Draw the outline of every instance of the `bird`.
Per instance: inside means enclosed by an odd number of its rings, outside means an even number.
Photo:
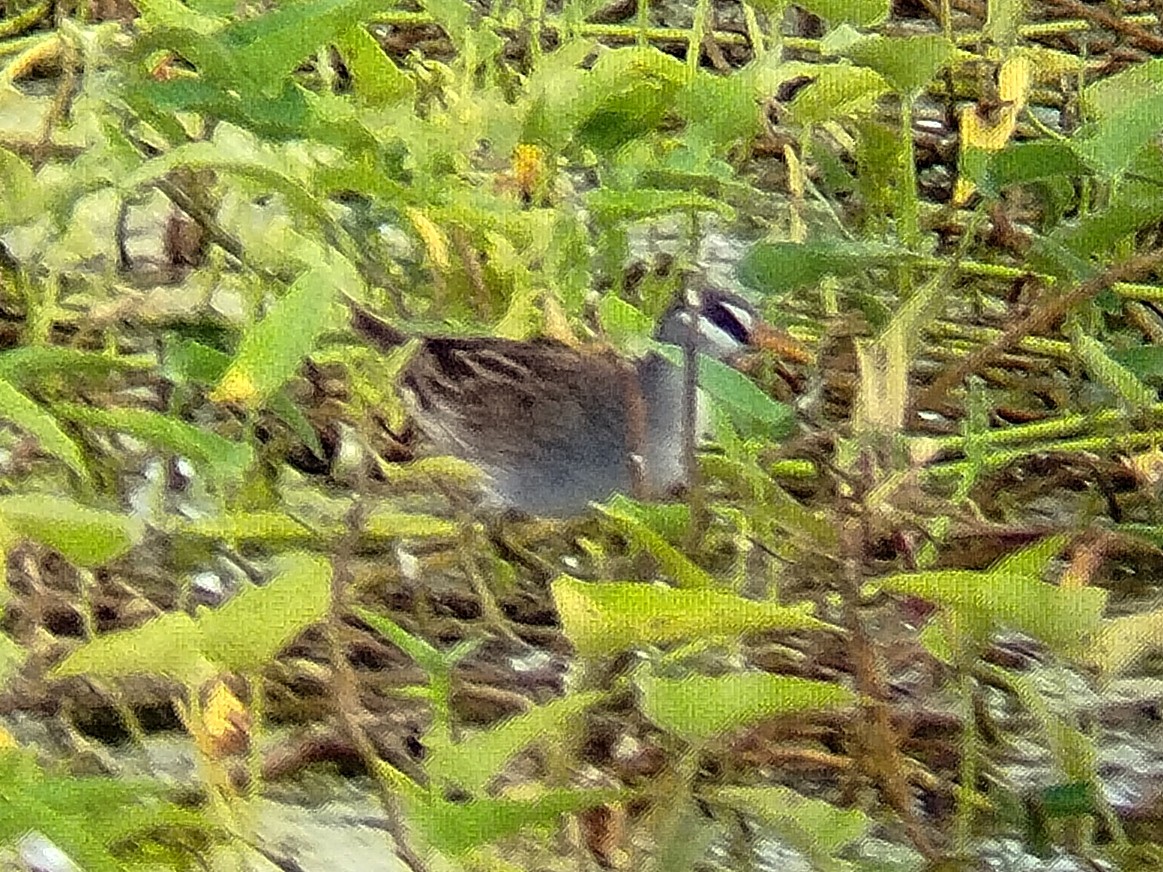
[[[636,360],[627,360],[609,348],[577,348],[551,338],[517,340],[494,337],[430,336],[420,338],[418,348],[401,375],[399,386],[412,419],[439,452],[469,461],[484,473],[482,508],[546,518],[566,518],[583,514],[591,502],[604,502],[618,492],[646,499],[664,499],[681,491],[687,480],[683,454],[684,370],[654,349]],[[804,360],[807,352],[787,334],[763,322],[748,300],[718,287],[696,287],[686,280],[657,323],[655,341],[688,347],[694,334],[696,351],[726,362],[749,347],[770,347],[792,360]],[[385,353],[404,345],[411,337],[353,300],[348,300],[354,332]]]

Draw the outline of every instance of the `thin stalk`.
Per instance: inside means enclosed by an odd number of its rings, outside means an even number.
[[[689,34],[686,58],[686,65],[689,73],[693,76],[698,69],[702,50],[702,46],[706,31],[710,9],[710,0],[697,0],[693,18],[692,27]]]
[[[1091,437],[1048,443],[1041,443],[1007,451],[999,451],[991,454],[983,465],[987,469],[998,469],[1021,458],[1043,453],[1071,453],[1090,452],[1100,454],[1116,450],[1132,450],[1149,448],[1163,441],[1163,430],[1151,430],[1124,434],[1117,436]],[[962,475],[971,468],[973,461],[962,460],[930,466],[923,474],[926,478],[938,480]]]
[[[913,134],[913,94],[901,95],[901,120],[902,176],[900,182],[899,213],[898,217],[899,227],[898,236],[907,249],[914,250],[918,247],[920,240],[917,186]]]

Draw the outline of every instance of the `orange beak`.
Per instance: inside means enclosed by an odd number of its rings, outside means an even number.
[[[814,359],[811,351],[786,331],[768,324],[761,322],[754,327],[750,338],[751,344],[758,348],[771,351],[784,360],[805,365]]]

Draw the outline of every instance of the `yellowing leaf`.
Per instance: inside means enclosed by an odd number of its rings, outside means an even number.
[[[410,206],[405,211],[425,245],[429,257],[435,266],[442,270],[448,269],[451,261],[449,253],[448,241],[443,231],[419,209]]]

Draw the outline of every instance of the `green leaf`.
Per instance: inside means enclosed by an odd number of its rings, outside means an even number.
[[[136,519],[122,514],[90,508],[70,500],[45,494],[0,495],[0,519],[19,535],[60,552],[69,561],[82,567],[97,567],[121,556],[141,540],[145,526]]]
[[[589,584],[567,576],[561,576],[552,583],[552,594],[567,637],[583,656],[601,656],[623,652],[643,645],[655,645],[709,638],[734,638],[744,633],[768,630],[831,630],[835,628],[811,616],[809,605],[792,607],[752,600],[713,590],[680,590],[634,582]]]
[[[743,374],[725,363],[705,355],[699,355],[698,385],[729,417],[745,438],[779,439],[789,434],[794,427],[795,413],[788,405],[772,399]],[[655,349],[677,367],[684,366],[683,351],[675,346],[657,345]]]
[[[399,69],[363,24],[359,24],[338,35],[336,45],[352,78],[354,94],[358,100],[372,107],[384,107],[411,100],[415,90],[415,84],[411,78]]]
[[[238,352],[211,396],[214,401],[237,402],[250,406],[259,406],[276,392],[291,377],[327,327],[330,306],[338,291],[331,271],[315,268],[306,272],[290,287],[285,295],[271,306],[266,316],[251,327],[243,336]]]
[[[406,797],[403,803],[408,821],[416,827],[419,836],[436,850],[454,856],[462,855],[474,848],[491,843],[529,827],[543,826],[556,823],[562,815],[625,800],[629,792],[621,790],[589,790],[565,788],[541,792],[535,798],[520,800],[480,796],[467,803],[455,803],[437,799],[422,801]]]
[[[715,212],[729,222],[735,220],[735,210],[724,202],[689,191],[652,189],[618,190],[607,188],[597,188],[585,196],[586,206],[603,222],[612,223],[637,220],[665,215],[674,212]]]
[[[878,244],[826,240],[807,243],[782,242],[755,244],[738,266],[737,275],[744,284],[766,295],[776,295],[817,285],[826,275],[840,278],[863,273],[872,268],[892,266],[906,261],[909,256],[905,251]]]
[[[1163,380],[1163,346],[1153,345],[1145,345],[1111,352],[1111,357],[1139,378],[1154,383],[1158,383]]]
[[[569,735],[576,732],[583,715],[588,708],[608,697],[601,691],[569,695],[516,716],[454,744],[437,743],[424,767],[430,776],[447,783],[459,785],[472,794],[479,795],[512,757],[535,743],[550,743],[559,748]]]
[[[1129,368],[1123,366],[1109,356],[1101,343],[1076,327],[1070,331],[1071,342],[1083,365],[1091,376],[1103,386],[1117,395],[1134,413],[1146,413],[1158,399],[1158,392],[1144,384]]]
[[[758,817],[782,842],[806,855],[815,869],[845,869],[833,856],[846,847],[865,838],[873,826],[873,819],[858,809],[841,809],[822,800],[808,798],[782,785],[758,788],[740,787],[719,788],[708,793],[707,798],[731,808]]]
[[[185,458],[202,468],[220,483],[238,481],[254,463],[254,451],[248,444],[231,441],[206,429],[157,412],[141,409],[117,409],[107,410],[70,403],[60,403],[53,407],[61,416],[79,424],[110,429],[125,433]]]
[[[247,82],[235,82],[234,86],[245,93],[245,84],[252,84],[269,97],[280,93],[285,78],[322,45],[334,42],[339,34],[383,11],[383,0],[307,0],[303,2],[279,7],[256,18],[238,20],[220,34],[220,42],[230,53],[234,67],[246,76]]]
[[[83,456],[78,446],[60,427],[55,417],[6,381],[0,380],[0,420],[12,424],[32,436],[44,452],[63,462],[83,481],[89,481],[90,475]]]
[[[871,27],[882,23],[887,19],[890,8],[890,0],[796,0],[796,5],[824,19],[832,25],[849,24],[855,27]]]
[[[1078,156],[1097,171],[1109,177],[1115,175],[1128,168],[1144,149],[1154,142],[1163,126],[1163,86],[1158,91],[1131,108],[1111,117],[1086,124],[1077,131],[1071,142]]]
[[[993,195],[999,194],[1010,186],[1063,177],[1071,179],[1089,174],[1087,168],[1078,158],[1069,144],[1059,141],[1033,141],[1029,142],[1011,142],[1004,149],[989,156],[981,176],[973,179],[984,192]]]
[[[1129,177],[1119,179],[1112,185],[1106,203],[1102,208],[1091,210],[1075,222],[1066,222],[1051,234],[1047,241],[1061,245],[1074,255],[1086,262],[1093,256],[1110,257],[1121,242],[1139,230],[1155,224],[1163,217],[1163,198],[1158,195],[1163,186],[1163,150],[1149,148],[1141,151],[1128,167]]]
[[[805,126],[816,125],[835,120],[846,120],[868,114],[874,110],[880,98],[890,91],[890,86],[883,76],[871,69],[850,64],[824,64],[812,69],[810,74],[812,81],[797,92],[788,106],[788,118],[791,123]]]
[[[651,46],[604,50],[591,69],[576,82],[565,81],[558,87],[545,92],[547,104],[543,111],[567,130],[574,130],[577,142],[604,155],[612,155],[617,149],[657,128],[672,105],[680,87],[687,79],[685,66],[678,60]]]
[[[856,694],[837,684],[794,677],[758,672],[714,677],[695,675],[672,679],[643,675],[637,681],[642,711],[655,724],[696,746],[767,718],[833,710],[850,707],[856,700]]]
[[[138,675],[166,676],[186,684],[193,684],[213,671],[201,653],[200,634],[194,619],[182,612],[171,612],[160,615],[133,629],[108,633],[91,639],[68,655],[51,670],[50,676],[56,679],[83,674],[102,681]]]
[[[357,606],[354,610],[359,617],[415,661],[428,676],[434,676],[448,673],[452,665],[450,658],[419,636],[410,633],[388,618]]]
[[[39,213],[43,205],[43,195],[32,168],[23,159],[13,152],[0,148],[0,229],[27,223]]]
[[[163,353],[163,373],[171,380],[179,384],[191,382],[202,385],[217,383],[227,369],[231,359],[229,355],[191,339],[181,339],[171,335],[166,337]],[[303,413],[294,403],[285,388],[274,394],[266,404],[268,409],[288,426],[294,434],[318,457],[324,457],[324,451],[317,432]]]
[[[276,575],[262,587],[248,587],[219,609],[200,611],[198,618],[203,652],[207,660],[227,670],[243,672],[263,669],[302,630],[326,617],[330,605],[332,570],[330,561],[325,557],[305,552],[289,552],[278,556]]]
[[[130,356],[116,356],[100,353],[82,351],[68,347],[47,345],[41,346],[26,345],[0,353],[0,378],[22,386],[41,383],[47,377],[59,377],[73,380],[80,377],[100,379],[118,373],[150,370],[153,366],[153,361],[148,355]]]
[[[894,575],[880,581],[884,589],[925,599],[961,615],[968,626],[979,627],[983,633],[999,627],[1015,628],[1042,641],[1064,656],[1078,656],[1086,650],[1092,636],[1098,630],[1108,592],[1094,587],[1063,588],[1040,581],[1020,570],[1007,567],[998,572],[980,572],[957,570],[944,570]]]
[[[901,37],[877,36],[865,38],[849,46],[846,53],[855,61],[880,73],[898,94],[914,97],[945,67],[952,63],[958,52],[956,46],[943,35],[917,35]]]
[[[0,751],[0,782],[5,785],[4,803],[0,807],[0,841],[10,852],[17,841],[31,834],[48,842],[68,860],[51,860],[58,868],[83,869],[93,872],[124,872],[128,869],[156,868],[172,842],[189,840],[188,844],[210,845],[215,834],[202,813],[183,809],[165,799],[163,785],[143,779],[80,776],[74,772],[51,774],[42,769],[32,753],[19,750]],[[191,857],[176,858],[174,868],[181,868]]]
[[[1163,128],[1163,59],[1153,59],[1130,67],[1114,75],[1103,78],[1085,89],[1082,98],[1087,117],[1094,119],[1078,130],[1072,138],[1071,145],[1082,159],[1102,173],[1111,176],[1128,167]]]
[[[599,513],[624,536],[655,559],[663,571],[672,577],[680,588],[690,590],[711,589],[717,586],[715,578],[689,559],[637,518],[609,507],[596,506]]]
[[[1085,88],[1081,97],[1086,116],[1096,118],[1101,121],[1122,117],[1129,111],[1138,110],[1163,91],[1163,58],[1156,58],[1129,66],[1118,73],[1100,78]]]

